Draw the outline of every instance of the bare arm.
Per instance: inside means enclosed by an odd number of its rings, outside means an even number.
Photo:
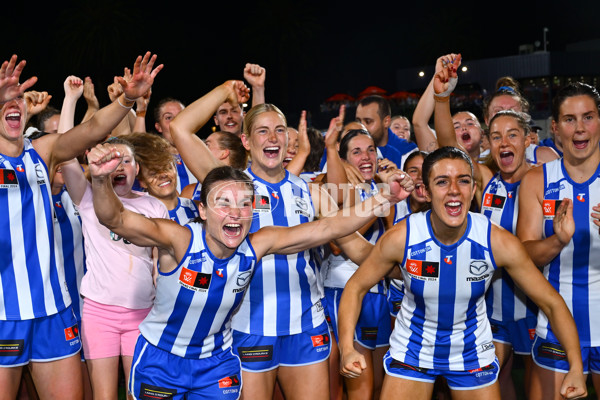
[[[265,103],[265,91],[266,69],[257,64],[247,63],[244,69],[244,78],[248,83],[251,87],[252,92],[252,107],[256,106],[256,105]]]
[[[208,173],[214,168],[223,165],[213,155],[204,142],[195,133],[206,124],[220,105],[227,101],[234,105],[248,100],[248,90],[241,81],[227,81],[186,107],[171,121],[170,128],[175,145],[185,164],[201,183]]]
[[[572,212],[573,207],[570,199],[564,199],[557,210],[553,221],[554,235],[543,239],[544,213],[543,200],[543,168],[532,168],[522,179],[519,192],[519,211],[516,233],[528,252],[529,256],[538,267],[542,267],[554,259],[571,240],[575,227]]]
[[[288,164],[286,168],[289,172],[297,176],[299,176],[303,171],[306,160],[310,153],[310,144],[307,132],[306,111],[302,110],[300,120],[298,128],[298,139],[299,145],[297,154],[293,158]]]
[[[325,191],[321,192],[323,199],[313,197],[313,202],[320,205],[320,213],[324,218],[314,221],[287,228],[270,226],[263,228],[255,234],[253,241],[257,254],[269,254],[273,253],[286,254],[291,254],[324,244],[331,240],[349,235],[371,220],[375,216],[384,215],[389,209],[390,204],[400,201],[409,195],[413,184],[409,176],[405,174],[397,174],[394,182],[391,182],[389,195],[383,191],[372,197],[351,207],[335,211],[331,210],[325,212],[327,205],[322,205],[326,202],[332,207],[338,207],[326,199],[330,197]],[[346,243],[340,243],[342,249],[349,256],[356,250]],[[355,260],[360,261],[361,254]],[[356,237],[359,241],[365,238]],[[316,192],[311,189],[311,195]]]
[[[416,140],[419,150],[423,151],[430,152],[438,148],[438,143],[435,135],[429,124],[429,122],[433,114],[435,105],[433,86],[433,78],[419,100],[413,114],[412,122]]]
[[[134,100],[146,92],[151,86],[155,77],[162,68],[162,64],[153,69],[156,55],[152,56],[148,51],[144,57],[138,56],[134,65],[134,73],[131,81],[127,82],[118,77],[125,92],[114,102],[96,112],[90,120],[75,127],[62,135],[47,135],[35,141],[34,146],[52,171],[54,170],[55,166],[65,161],[72,159],[97,143],[105,139],[110,132],[124,117],[134,104]]]
[[[84,85],[83,96],[86,101],[87,107],[85,114],[81,121],[82,123],[88,121],[100,107],[99,102],[95,94],[94,85],[90,77],[86,77],[84,80]]]
[[[339,348],[341,357],[341,374],[348,377],[358,377],[367,366],[364,356],[354,349],[354,331],[361,309],[363,298],[370,288],[391,272],[395,265],[401,263],[404,249],[406,232],[405,223],[401,222],[397,229],[386,232],[378,241],[366,259],[347,282],[342,293],[338,315]]]
[[[578,395],[584,395],[586,390],[586,383],[584,378],[579,339],[577,329],[572,316],[563,299],[544,277],[531,260],[518,238],[502,228],[492,225],[491,243],[492,249],[499,249],[493,252],[497,265],[504,267],[511,277],[529,298],[535,302],[548,318],[554,333],[567,353],[570,368],[568,374],[565,376],[561,390],[561,394]]]
[[[68,76],[64,83],[65,96],[62,105],[58,127],[58,133],[63,133],[73,128],[75,124],[74,121],[77,101],[81,96],[83,92],[83,82],[80,78],[73,76]]]

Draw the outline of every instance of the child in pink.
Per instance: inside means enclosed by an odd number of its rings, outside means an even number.
[[[124,372],[127,380],[136,341],[139,334],[138,326],[151,309],[155,293],[154,278],[156,267],[153,258],[153,249],[134,245],[114,233],[99,223],[94,210],[91,186],[77,163],[62,168],[68,191],[81,216],[85,246],[87,271],[82,280],[80,292],[84,299],[81,334],[84,352],[91,378],[94,398],[105,398],[116,397],[118,378],[119,357],[122,358]],[[145,193],[133,191],[132,187],[139,168],[135,160],[133,147],[125,140],[114,138],[110,140],[124,156],[121,164],[111,176],[114,187],[125,207],[151,218],[168,218],[168,211],[161,201]]]

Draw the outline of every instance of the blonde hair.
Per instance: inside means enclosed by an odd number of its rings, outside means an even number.
[[[274,112],[278,114],[282,119],[287,129],[287,121],[285,116],[281,110],[273,104],[267,103],[262,104],[256,105],[249,110],[246,114],[244,118],[243,127],[243,133],[248,137],[250,136],[252,129],[257,117],[264,113],[269,112]]]

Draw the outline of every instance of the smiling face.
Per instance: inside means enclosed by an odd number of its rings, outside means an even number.
[[[461,159],[457,159],[443,158],[435,163],[431,168],[429,174],[429,185],[427,188],[427,198],[431,203],[432,210],[431,217],[432,224],[435,234],[446,231],[453,231],[457,236],[462,234],[466,228],[468,212],[475,192],[475,184],[472,175],[471,168],[467,162]]]
[[[589,159],[594,153],[598,154],[598,145],[600,137],[600,119],[597,107],[593,99],[587,95],[577,95],[565,99],[560,106],[558,121],[552,121],[552,126],[557,135],[562,145],[562,149],[565,159],[573,163],[577,163]]]
[[[348,149],[345,158],[348,163],[359,169],[364,179],[368,182],[374,178],[376,172],[377,158],[377,151],[372,138],[362,134],[358,134],[348,142]]]
[[[424,205],[427,201],[427,194],[425,190],[422,178],[422,167],[424,159],[422,155],[418,155],[406,160],[404,167],[404,171],[410,176],[414,183],[415,189],[411,193],[410,198],[411,204],[416,205]],[[416,207],[411,207],[411,210],[415,211]]]
[[[529,144],[529,140],[525,135],[525,131],[514,116],[503,115],[493,119],[489,134],[490,149],[490,153],[501,172],[503,179],[510,181],[510,177],[517,173],[518,179],[515,180],[519,182],[524,174],[529,168],[525,160],[525,150]]]
[[[295,157],[297,153],[299,148],[298,131],[294,128],[288,127],[288,145],[286,151],[286,155],[283,161],[283,167],[286,168],[289,163]]]
[[[241,109],[239,105],[235,107],[228,103],[224,103],[218,108],[214,117],[214,121],[221,131],[233,133],[239,136],[241,135],[243,114]]]
[[[396,135],[401,138],[406,140],[410,140],[410,131],[411,127],[408,119],[404,117],[397,117],[391,120],[390,130]]]
[[[4,104],[1,109],[2,117],[1,130],[0,134],[4,140],[15,142],[21,140],[25,126],[26,120],[26,105],[23,98],[17,98]]]
[[[245,148],[250,151],[252,162],[251,170],[262,178],[268,180],[271,178],[281,180],[284,173],[283,166],[283,160],[286,154],[288,141],[287,134],[288,131],[285,120],[275,111],[266,111],[253,118],[252,125],[248,127],[249,134],[242,134],[242,139]]]
[[[476,159],[479,154],[482,132],[481,126],[476,117],[471,112],[459,112],[452,117],[456,136],[458,142],[469,154],[472,158]]]
[[[132,150],[129,146],[121,144],[115,144],[114,146],[123,156],[122,161],[115,171],[110,175],[114,191],[120,197],[132,197],[132,193],[131,191],[139,168],[134,158]]]
[[[151,171],[146,168],[142,168],[139,178],[140,186],[146,189],[148,193],[154,197],[161,199],[172,199],[178,196],[177,189],[177,172],[174,164],[171,164],[168,168],[162,171]]]
[[[228,180],[226,181],[219,181],[209,186],[205,204],[201,203],[199,209],[200,216],[204,221],[204,227],[206,231],[206,240],[212,253],[221,258],[231,255],[248,234],[252,220],[253,212],[253,190],[246,182]]]

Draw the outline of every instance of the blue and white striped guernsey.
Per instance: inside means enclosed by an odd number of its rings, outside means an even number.
[[[487,317],[484,296],[496,267],[490,247],[491,222],[484,215],[468,213],[468,225],[464,234],[458,242],[452,245],[444,245],[435,238],[430,222],[431,210],[424,213],[414,213],[407,218],[406,245],[401,269],[405,286],[405,294],[390,341],[390,352],[394,359],[416,367],[432,369],[466,371],[490,365],[495,360],[495,352],[490,325]]]
[[[72,307],[78,320],[81,321],[81,310],[83,306],[83,298],[80,294],[81,281],[86,270],[85,264],[84,241],[82,231],[81,218],[67,191],[63,188],[60,193],[52,196],[54,205],[55,215],[54,225],[56,239],[59,251],[57,261],[59,265],[63,265],[67,285],[72,302]]]
[[[577,183],[572,180],[564,168],[563,159],[558,159],[544,164],[544,198],[543,202],[544,228],[543,233],[545,238],[553,235],[553,218],[561,200],[565,198],[573,199],[573,217],[575,221],[575,232],[571,240],[558,256],[544,267],[544,275],[556,290],[561,294],[573,316],[577,327],[581,346],[590,347],[600,347],[600,314],[598,310],[600,306],[600,236],[591,216],[592,207],[600,203],[600,164],[590,179],[583,183]],[[536,332],[542,338],[546,338],[548,325],[547,317],[540,310]]]
[[[193,232],[190,245],[182,261],[175,270],[169,273],[159,272],[155,301],[150,313],[139,326],[141,333],[147,341],[159,348],[181,357],[192,358],[206,358],[220,353],[230,348],[232,343],[231,316],[241,301],[251,279],[256,261],[256,256],[248,238],[244,240],[233,255],[226,259],[218,259],[211,253],[206,244],[205,233],[200,223],[192,223],[185,226]]]
[[[504,269],[498,269],[493,277],[491,285],[486,295],[486,300],[489,317],[497,321],[504,322],[516,321],[528,317],[535,317],[537,313],[537,306],[515,284],[509,275]],[[512,183],[505,182],[497,173],[486,187],[483,194],[481,212],[491,220],[513,234],[516,233],[516,227],[518,212],[518,197],[520,182]]]
[[[309,249],[296,254],[288,255],[273,254],[263,257],[257,266],[256,271],[239,311],[233,317],[232,326],[234,330],[249,334],[267,336],[276,336],[297,334],[320,325],[325,319],[318,282],[319,268]],[[250,232],[255,232],[263,226],[293,226],[313,220],[316,214],[307,183],[300,178],[287,172],[284,180],[273,184],[260,179],[247,168],[246,173],[252,178],[255,188],[254,215]]]
[[[47,167],[32,145],[29,139],[24,139],[24,152],[18,157],[10,157],[0,154],[0,208],[4,213],[0,221],[0,230],[2,237],[0,241],[0,320],[24,320],[52,315],[64,309],[72,303],[66,287],[63,267],[56,262],[57,252],[54,234],[52,197]]]
[[[176,153],[175,157],[177,174],[177,193],[180,194],[183,189],[188,185],[197,182],[197,179],[184,163],[180,155]]]
[[[168,211],[170,219],[176,222],[181,225],[185,225],[193,219],[197,217],[199,214],[198,208],[193,200],[186,198],[182,197],[178,197],[178,203],[176,207],[172,210]]]
[[[358,268],[359,266],[354,263],[344,254],[335,255],[330,252],[322,264],[324,280],[324,286],[331,288],[344,288],[346,283]],[[371,227],[363,235],[366,240],[373,244],[383,235],[385,228],[383,218],[377,218]],[[359,189],[360,201],[363,201],[375,195],[379,192],[376,183],[372,179],[369,192]],[[387,294],[387,284],[383,278],[379,283],[373,286],[370,290],[371,293]]]

